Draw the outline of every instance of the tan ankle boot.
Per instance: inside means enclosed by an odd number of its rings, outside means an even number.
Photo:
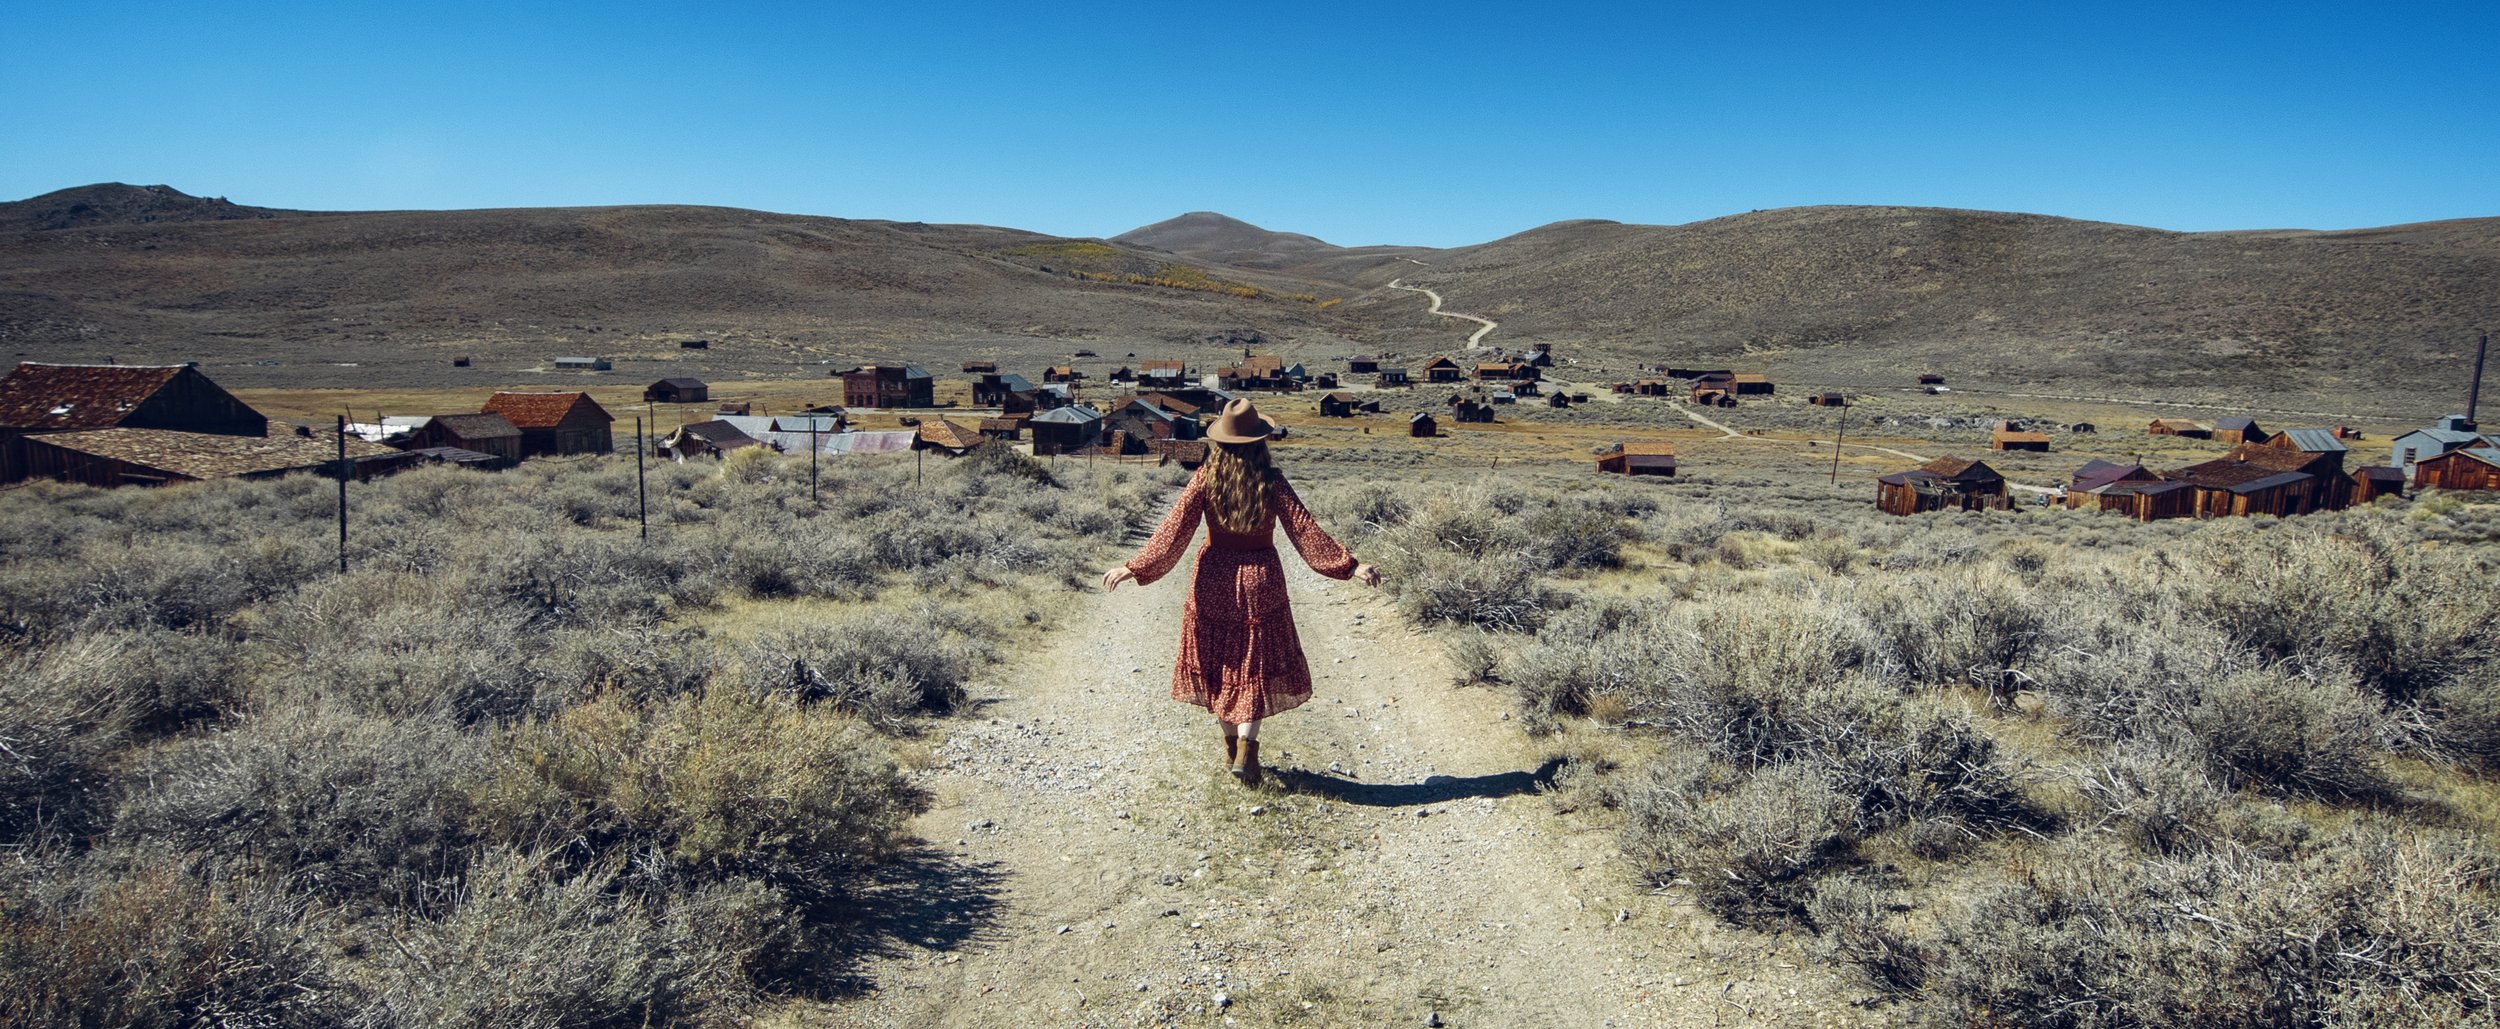
[[[1240,739],[1237,743],[1236,757],[1231,767],[1231,774],[1244,785],[1257,786],[1261,780],[1261,770],[1258,759],[1259,741],[1255,739]]]
[[[1229,726],[1225,726],[1223,733],[1223,744],[1225,765],[1229,767],[1236,763],[1238,752],[1238,738],[1234,731]]]

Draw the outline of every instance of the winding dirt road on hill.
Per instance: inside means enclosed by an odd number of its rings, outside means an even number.
[[[1387,285],[1393,289],[1423,293],[1430,299],[1429,313],[1433,315],[1475,322],[1482,326],[1468,337],[1466,344],[1470,350],[1484,349],[1480,342],[1486,335],[1498,328],[1498,322],[1478,316],[1443,310],[1443,298],[1436,292],[1427,288],[1406,286],[1402,284],[1402,280],[1394,280]]]
[[[1859,1024],[1858,990],[1784,940],[1726,928],[1673,895],[1649,894],[1619,863],[1613,834],[1542,790],[1552,767],[1490,690],[1455,687],[1437,644],[1405,626],[1384,594],[1315,576],[1288,555],[1289,579],[1318,690],[1311,704],[1273,719],[1262,734],[1271,780],[1245,790],[1221,771],[1218,731],[1205,712],[1167,699],[1186,568],[1159,585],[1068,597],[1040,648],[1008,658],[973,689],[974,711],[951,722],[924,775],[938,805],[913,826],[925,843],[906,913],[878,916],[910,927],[855,971],[869,993],[787,1012],[787,1024],[818,1026],[1525,1025],[1607,1026]]]

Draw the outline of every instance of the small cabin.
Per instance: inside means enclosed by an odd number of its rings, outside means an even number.
[[[1378,357],[1367,355],[1355,355],[1348,359],[1348,374],[1378,374],[1380,371]]]
[[[671,377],[654,382],[643,391],[643,398],[646,402],[663,403],[693,403],[708,402],[708,385],[699,379],[680,377]]]
[[[1444,357],[1438,357],[1424,366],[1427,383],[1453,383],[1461,381],[1463,377],[1463,370],[1456,362]]]
[[[612,364],[609,359],[602,357],[556,357],[552,363],[557,370],[574,371],[589,371],[602,372],[612,370]]]
[[[1847,406],[1847,401],[1842,394],[1835,392],[1824,392],[1808,396],[1808,403],[1815,406],[1832,407],[1842,407]]]
[[[688,339],[679,341],[678,345],[681,349],[696,350],[708,350],[711,342],[707,339]]]
[[[968,374],[998,374],[997,363],[993,360],[970,360],[961,363],[960,372]]]
[[[1917,376],[1917,384],[1921,386],[1935,386],[1944,385],[1946,381],[1944,376],[1938,373],[1923,373]]]
[[[1318,413],[1325,417],[1353,417],[1357,410],[1358,399],[1347,393],[1331,392],[1320,397],[1318,403]]]
[[[2415,488],[2483,491],[2500,490],[2500,449],[2489,447],[2474,447],[2451,451],[2417,461],[2413,468]]]
[[[1410,418],[1410,436],[1417,438],[1431,438],[1439,435],[1437,421],[1428,413],[1419,412]]]
[[[1982,462],[1943,456],[1914,469],[1878,478],[1878,510],[1904,516],[1931,511],[2006,510],[2012,506],[2005,478]]]
[[[1406,387],[1411,385],[1408,370],[1404,368],[1381,368],[1375,380],[1375,386],[1381,388]]]
[[[2183,438],[2208,439],[2212,438],[2211,430],[2190,419],[2153,419],[2147,429],[2149,435],[2158,436],[2171,436]]]
[[[2252,418],[2242,417],[2216,418],[2212,424],[2210,439],[2235,445],[2244,443],[2261,444],[2268,441],[2270,434],[2259,426]]]
[[[1661,441],[1626,441],[1611,452],[1596,459],[1597,471],[1601,473],[1671,477],[1676,474],[1677,464],[1673,442]]]

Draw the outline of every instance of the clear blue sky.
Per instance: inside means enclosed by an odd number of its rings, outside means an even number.
[[[2500,213],[2500,3],[1982,4],[961,3],[137,3],[10,0],[0,6],[0,199],[100,181],[157,183],[255,205],[334,210],[693,202],[846,217],[987,223],[1073,236],[1109,235],[1189,210],[1211,210],[1344,244],[1462,245],[1573,217],[1673,224],[1755,209],[1810,204],[1905,204],[2025,211],[2187,230],[2275,227],[2342,228]]]

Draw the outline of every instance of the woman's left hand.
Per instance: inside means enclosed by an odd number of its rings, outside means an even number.
[[[1376,568],[1366,563],[1358,563],[1351,576],[1352,579],[1368,587],[1377,587],[1382,578]]]
[[[1111,592],[1121,583],[1134,580],[1135,576],[1125,565],[1120,565],[1105,572],[1102,578],[1103,585],[1106,592]]]

